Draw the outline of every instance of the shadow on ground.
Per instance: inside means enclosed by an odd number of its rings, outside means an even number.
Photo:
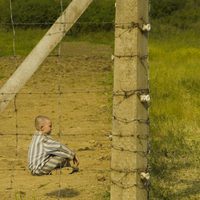
[[[80,194],[77,190],[69,188],[66,188],[62,189],[56,190],[46,194],[46,196],[53,197],[68,198],[78,196]]]

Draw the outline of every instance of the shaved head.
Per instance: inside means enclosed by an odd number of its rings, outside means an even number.
[[[47,116],[40,115],[36,117],[35,120],[35,126],[36,130],[40,131],[42,126],[46,123],[46,122],[51,121]]]

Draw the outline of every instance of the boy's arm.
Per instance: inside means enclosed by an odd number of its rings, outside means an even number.
[[[75,153],[70,149],[64,145],[56,141],[55,141],[48,137],[49,138],[45,138],[45,140],[43,142],[44,148],[47,154],[57,155],[58,156],[70,159],[71,160],[73,160],[75,156]]]

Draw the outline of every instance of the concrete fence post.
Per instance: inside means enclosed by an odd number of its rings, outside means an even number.
[[[147,166],[147,142],[149,129],[148,108],[149,94],[148,71],[148,54],[147,45],[148,37],[147,37],[150,26],[148,23],[148,0],[116,0],[115,40],[114,71],[113,111],[112,149],[111,152],[112,156],[111,161],[111,200],[147,200],[148,196],[148,188],[149,176]]]

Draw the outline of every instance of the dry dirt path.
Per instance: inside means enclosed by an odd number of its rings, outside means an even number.
[[[112,80],[111,76],[112,70],[112,63],[110,59],[112,52],[110,47],[103,45],[93,45],[82,42],[78,43],[62,43],[62,57],[48,57],[40,68],[17,96],[15,100],[10,103],[8,107],[0,116],[0,199],[4,200],[11,199],[43,200],[52,199],[93,200],[103,199],[109,189],[110,147],[110,143],[108,136],[111,130],[111,116]],[[31,176],[27,168],[27,152],[34,128],[33,124],[34,118],[39,114],[48,115],[53,120],[53,131],[52,136],[56,139],[66,144],[77,152],[80,162],[80,172],[75,174],[69,175],[69,170],[65,169],[56,171],[50,176],[45,176],[39,177]],[[1,86],[24,58],[19,57],[15,59],[8,57],[0,57]]]

